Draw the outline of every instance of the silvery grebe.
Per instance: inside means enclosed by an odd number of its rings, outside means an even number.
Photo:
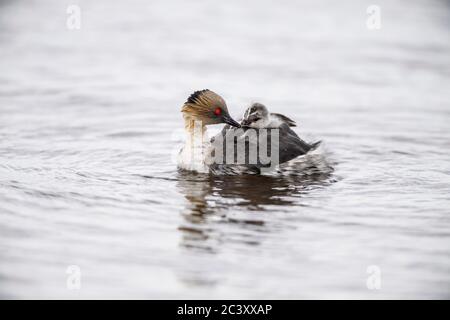
[[[295,121],[284,115],[277,113],[269,113],[269,112],[266,106],[260,103],[253,103],[247,108],[241,121],[241,126],[244,128],[264,129],[277,128],[279,131],[279,158],[280,164],[302,155],[317,148],[322,141],[318,141],[310,144],[302,140],[290,127],[295,127],[296,125]]]
[[[181,110],[185,123],[186,141],[178,156],[178,167],[182,169],[204,173],[209,172],[209,166],[206,160],[210,153],[210,142],[206,130],[207,125],[224,123],[236,127],[240,127],[240,124],[230,117],[227,106],[223,98],[211,90],[205,89],[204,90],[196,91],[191,95],[184,104]]]
[[[263,169],[272,169],[279,164],[286,162],[304,154],[316,148],[320,142],[309,144],[302,140],[289,126],[295,126],[295,122],[286,116],[268,112],[266,107],[259,103],[252,104],[244,113],[244,118],[240,124],[230,117],[226,104],[222,97],[209,90],[201,90],[193,93],[184,104],[182,109],[187,137],[185,145],[181,150],[178,157],[178,167],[182,169],[204,173],[210,172],[220,174],[261,173]],[[244,162],[238,162],[239,152],[232,151],[244,145],[246,150],[260,150],[263,142],[266,147],[270,139],[269,153],[271,158],[270,164],[264,163],[259,152],[256,161],[251,162],[247,157]],[[223,149],[222,159],[227,159],[227,152],[232,152],[232,162],[220,163],[208,161],[217,149],[212,148],[212,143],[218,142],[221,150],[223,141],[232,141],[231,149],[227,148]],[[228,123],[221,132],[210,140],[206,133],[206,125]],[[263,129],[267,134],[268,140],[260,140],[260,133]],[[272,156],[274,151],[276,156]]]
[[[253,128],[279,128],[284,122],[290,127],[295,127],[296,125],[295,121],[281,114],[275,113],[271,113],[267,110],[266,106],[260,103],[254,103],[248,107],[244,114],[243,119],[241,122],[241,125]]]

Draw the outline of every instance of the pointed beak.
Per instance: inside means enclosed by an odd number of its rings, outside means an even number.
[[[253,114],[245,118],[241,121],[242,126],[244,126],[249,127],[252,123],[257,121],[261,119],[259,115],[255,114]]]
[[[223,122],[230,125],[234,127],[240,128],[241,126],[240,124],[233,119],[228,115],[225,115],[223,118]]]

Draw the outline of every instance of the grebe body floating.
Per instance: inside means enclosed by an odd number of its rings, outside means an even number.
[[[266,107],[259,103],[254,103],[245,111],[243,121],[238,123],[230,117],[225,101],[217,94],[207,89],[194,92],[183,105],[182,110],[185,123],[186,141],[178,156],[178,168],[202,173],[225,174],[238,174],[249,173],[256,174],[274,169],[273,167],[305,154],[316,148],[320,142],[309,144],[302,140],[290,127],[295,126],[295,121],[281,114],[269,113]],[[227,124],[219,134],[209,140],[206,130],[207,125],[220,123]]]

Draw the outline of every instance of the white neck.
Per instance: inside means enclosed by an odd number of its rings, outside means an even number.
[[[206,126],[203,125],[201,121],[195,121],[191,118],[185,118],[185,123],[186,141],[184,146],[179,153],[178,162],[179,167],[187,170],[201,172],[208,172],[208,167],[205,162],[206,152],[210,144],[207,133]]]

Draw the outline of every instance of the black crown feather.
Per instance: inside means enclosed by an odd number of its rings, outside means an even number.
[[[204,89],[202,90],[196,91],[188,97],[186,104],[187,103],[195,104],[198,97],[204,93],[210,90],[208,89]]]

